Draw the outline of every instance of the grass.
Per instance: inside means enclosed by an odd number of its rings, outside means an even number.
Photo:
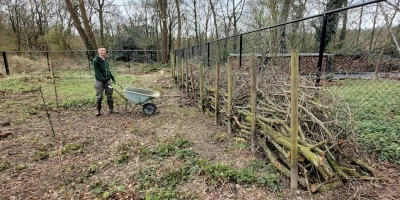
[[[343,86],[334,86],[331,89],[341,95],[348,103],[353,113],[353,117],[355,121],[355,131],[359,136],[361,141],[368,149],[371,153],[378,154],[381,159],[399,163],[400,161],[400,82],[395,82],[364,80],[345,80]]]
[[[95,100],[94,81],[94,72],[91,70],[76,70],[74,71],[57,71],[55,75],[55,81],[57,88],[57,93],[59,104],[62,107],[66,109],[75,108],[93,104]],[[44,94],[45,100],[50,107],[54,107],[56,103],[55,100],[55,90],[54,88],[52,74],[48,73],[39,75],[25,74],[15,75],[0,79],[0,83],[3,90],[20,93],[36,92],[38,96],[39,100],[34,107],[40,108],[43,103],[38,89],[41,87]],[[115,75],[117,83],[123,86],[131,85],[136,79],[136,77],[129,75]],[[122,104],[124,100],[114,91],[114,99]],[[117,90],[121,91],[123,90],[114,85]]]
[[[117,192],[123,192],[125,189],[126,188],[122,185],[120,185],[118,180],[109,181],[99,180],[98,181],[90,183],[90,187],[92,191],[93,194],[100,197],[100,196],[105,199],[110,198],[111,198],[114,193]]]
[[[157,199],[196,199],[196,195],[192,194],[184,194],[177,190],[178,186],[197,179],[202,180],[206,180],[207,185],[212,185],[218,187],[228,183],[240,184],[244,187],[258,186],[259,187],[267,187],[271,190],[274,191],[280,188],[278,181],[278,177],[274,167],[268,165],[261,161],[253,161],[243,168],[238,170],[229,165],[218,163],[213,163],[203,159],[196,154],[192,149],[193,142],[176,136],[175,138],[161,141],[153,148],[147,148],[143,147],[139,149],[139,153],[144,161],[155,161],[148,165],[142,167],[137,171],[132,174],[131,178],[137,183],[136,189],[146,195],[142,198]],[[179,163],[172,168],[165,163]]]

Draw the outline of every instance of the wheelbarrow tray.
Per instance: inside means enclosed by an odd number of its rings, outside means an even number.
[[[138,104],[141,104],[147,101],[160,96],[160,94],[159,92],[145,89],[137,88],[129,86],[124,89],[125,97],[130,100]]]

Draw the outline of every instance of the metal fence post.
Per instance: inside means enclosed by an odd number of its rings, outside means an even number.
[[[242,66],[242,38],[243,34],[240,34],[240,41],[239,46],[240,44],[239,51],[240,51],[239,54],[239,68],[243,67]]]
[[[50,67],[49,58],[49,51],[46,51],[46,55],[47,61],[48,69],[49,73],[51,71]]]
[[[5,68],[7,76],[8,75],[10,75],[9,68],[7,60],[6,53],[5,51],[2,52]]]
[[[320,45],[319,52],[318,65],[318,69],[316,82],[316,86],[320,86],[319,85],[321,78],[322,65],[324,49],[325,47],[326,32],[327,20],[328,17],[325,13],[323,16],[323,24],[321,32]]]

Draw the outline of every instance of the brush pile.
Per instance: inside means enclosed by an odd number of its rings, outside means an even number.
[[[378,172],[366,163],[356,158],[360,157],[360,150],[353,132],[353,123],[350,110],[345,100],[341,98],[339,93],[327,88],[315,87],[314,82],[301,77],[299,85],[299,128],[299,143],[298,147],[299,157],[299,182],[301,186],[315,192],[339,187],[351,179],[366,179],[379,176]],[[264,65],[258,64],[257,69],[257,101],[256,120],[257,149],[285,176],[290,178],[290,97],[291,93],[289,72],[278,66],[268,68]],[[232,137],[237,137],[249,140],[251,136],[250,131],[251,118],[250,105],[250,73],[248,68],[233,68],[233,96]],[[215,67],[205,68],[203,77],[205,90],[204,101],[204,110],[207,115],[214,116],[216,106],[215,105]],[[221,66],[218,104],[219,123],[228,124],[227,110],[228,96],[227,66]],[[199,74],[196,69],[196,65],[192,65],[187,76],[188,80],[182,85],[198,100],[199,89],[198,84],[191,85],[199,82]]]

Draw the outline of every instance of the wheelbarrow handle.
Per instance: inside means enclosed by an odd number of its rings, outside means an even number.
[[[113,83],[117,85],[123,90],[123,87],[119,84],[116,82]]]

